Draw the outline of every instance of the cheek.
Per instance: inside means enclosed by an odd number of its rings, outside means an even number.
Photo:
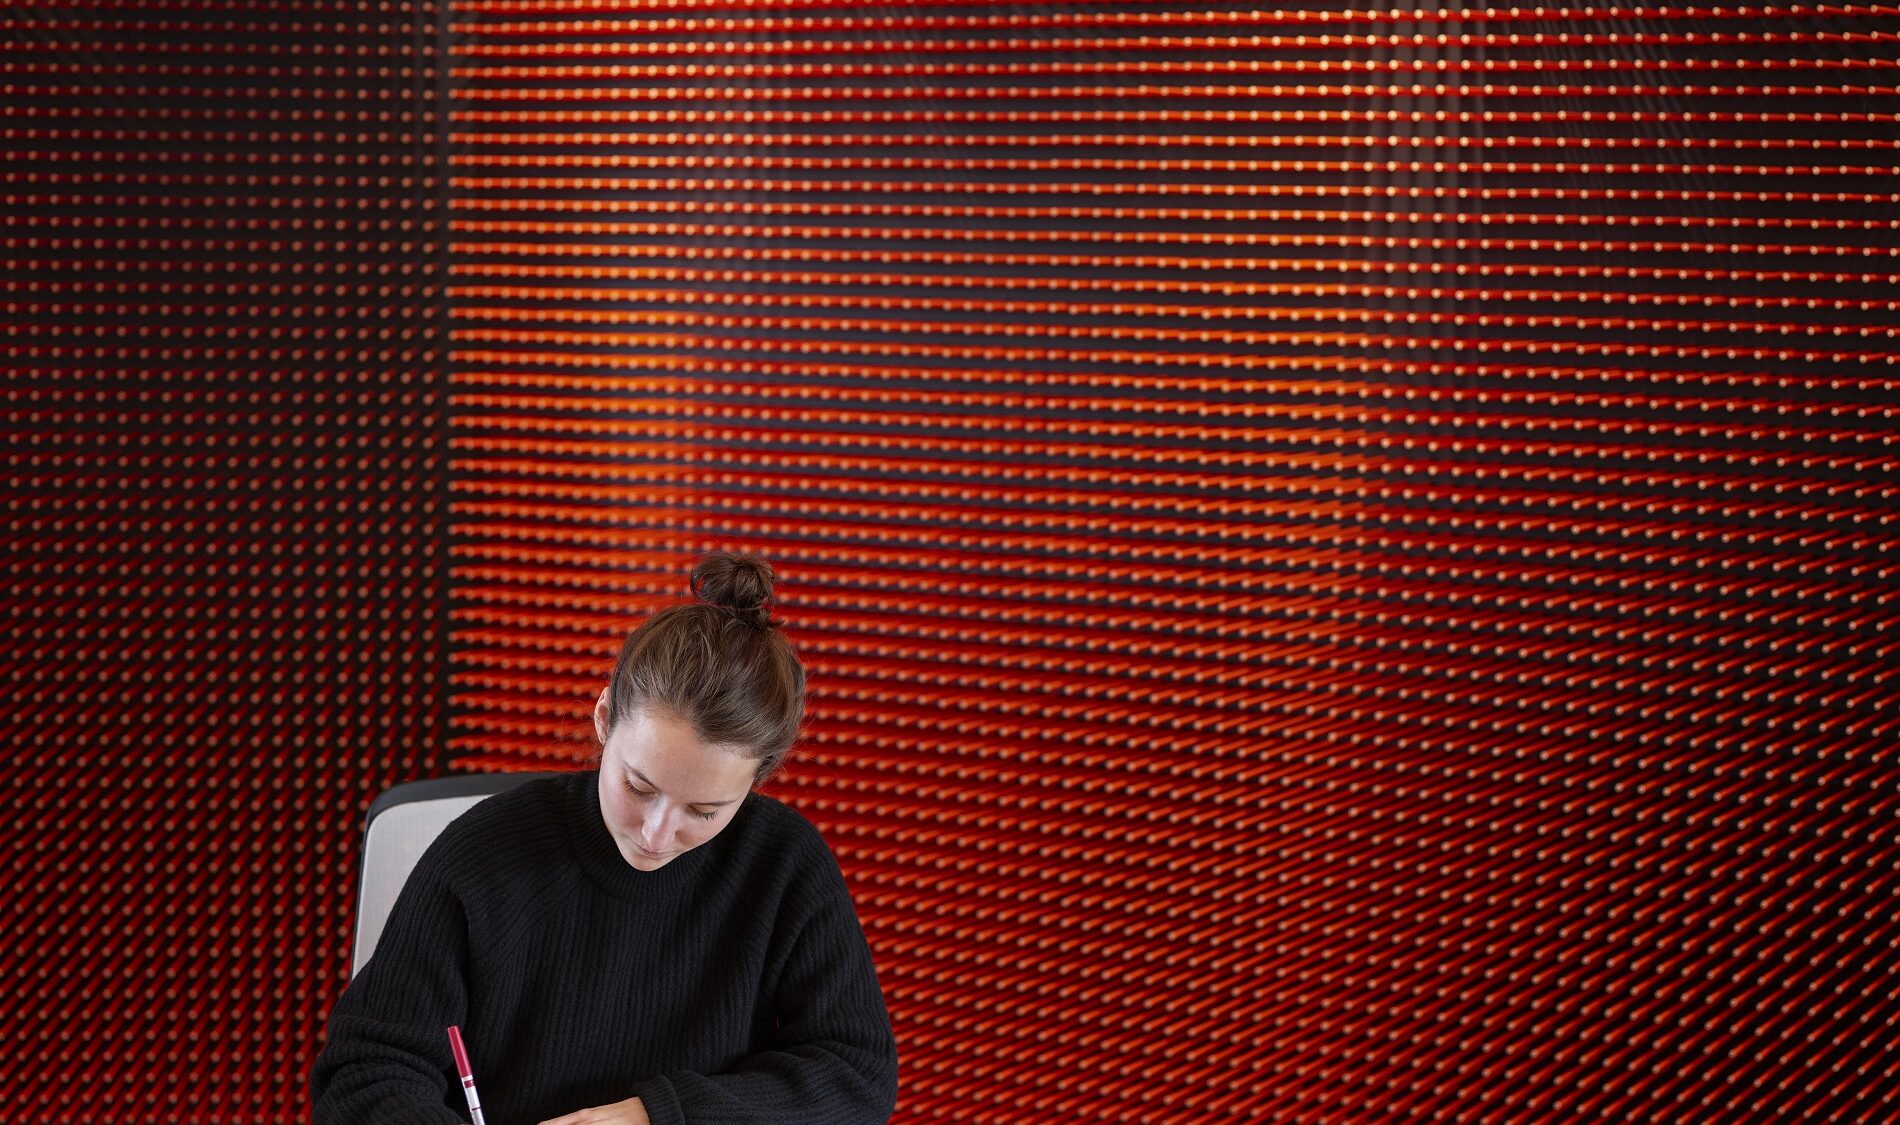
[[[617,790],[610,793],[603,806],[608,819],[617,827],[624,829],[638,828],[642,821],[642,812],[633,798],[622,791]]]
[[[711,821],[703,821],[691,816],[680,832],[681,836],[695,846],[705,843],[718,835],[730,818],[725,814]]]

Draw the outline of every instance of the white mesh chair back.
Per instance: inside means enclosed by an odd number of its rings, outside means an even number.
[[[522,772],[472,775],[420,781],[396,785],[373,801],[366,820],[352,974],[360,972],[371,956],[403,886],[422,854],[449,823],[487,797],[549,774]]]

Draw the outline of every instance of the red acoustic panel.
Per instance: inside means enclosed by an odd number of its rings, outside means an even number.
[[[1767,1113],[1843,1123],[1890,1117],[1895,1023],[1893,596],[1896,13],[1886,6],[1289,10],[1194,4],[571,3],[470,0],[452,25],[452,752],[465,767],[543,766],[587,757],[589,708],[621,633],[716,545],[773,558],[815,689],[809,735],[775,790],[822,824],[852,879],[900,1033],[902,1120],[1737,1120]]]
[[[432,7],[384,3],[8,5],[0,18],[0,535],[7,585],[0,650],[7,889],[0,942],[0,1119],[27,1124],[307,1122],[307,1077],[330,1005],[348,976],[361,819],[373,794],[395,782],[441,771],[444,736],[444,370],[435,106]]]

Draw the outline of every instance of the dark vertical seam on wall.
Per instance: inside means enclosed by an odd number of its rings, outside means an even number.
[[[450,410],[451,345],[448,289],[450,278],[449,224],[450,190],[450,157],[448,133],[452,37],[451,28],[451,0],[438,0],[430,7],[434,23],[432,44],[427,45],[432,83],[425,89],[431,103],[427,115],[432,127],[434,187],[430,220],[435,244],[434,277],[436,284],[433,332],[436,354],[432,376],[437,396],[435,418],[438,461],[435,480],[436,560],[436,598],[432,609],[437,637],[432,656],[436,701],[436,738],[430,773],[436,777],[447,773],[451,765],[451,616],[453,601],[450,580],[452,558]]]

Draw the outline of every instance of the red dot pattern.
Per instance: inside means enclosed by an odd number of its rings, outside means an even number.
[[[811,733],[774,790],[820,822],[846,865],[890,997],[905,1060],[899,1120],[1884,1120],[1893,1116],[1896,941],[1893,650],[1895,10],[1881,6],[1265,10],[1186,4],[526,3],[360,3],[23,10],[6,15],[0,247],[9,682],[4,1116],[63,1123],[303,1121],[305,1075],[346,968],[359,818],[374,791],[449,765],[510,768],[582,761],[587,707],[620,633],[712,545],[760,550],[782,565],[786,613],[815,676]]]
[[[719,545],[763,552],[784,572],[784,611],[814,674],[810,734],[774,790],[819,821],[846,865],[890,997],[904,1062],[899,1121],[1742,1120],[1768,1104],[1791,1119],[1869,1121],[1891,1116],[1895,908],[1893,632],[1896,13],[1877,7],[1272,10],[1184,4],[478,3],[456,8],[451,120],[454,755],[464,766],[537,767],[586,757],[588,704],[626,624],[677,590],[694,553]]]
[[[348,977],[361,820],[375,792],[445,768],[445,376],[439,159],[434,66],[416,47],[434,40],[431,6],[385,2],[276,5],[8,5],[0,32],[0,498],[7,586],[0,652],[7,890],[0,943],[0,1120],[41,1124],[307,1122],[307,1077],[331,1003]]]

